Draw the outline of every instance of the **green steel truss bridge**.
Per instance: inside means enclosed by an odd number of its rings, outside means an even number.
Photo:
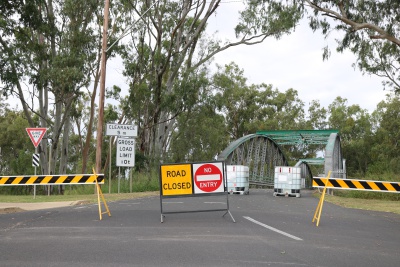
[[[345,163],[342,157],[340,138],[337,130],[297,130],[289,131],[259,131],[254,134],[250,134],[238,139],[233,142],[223,151],[218,156],[218,160],[224,160],[227,165],[242,165],[249,166],[250,184],[269,186],[274,186],[274,178],[275,166],[288,166],[288,161],[281,148],[284,145],[295,145],[299,146],[316,145],[325,146],[325,158],[303,159],[299,159],[295,167],[301,167],[301,175],[305,180],[305,187],[308,188],[312,186],[312,179],[313,175],[311,171],[310,165],[324,165],[324,173],[321,175],[327,175],[328,171],[332,171],[332,177],[339,178],[345,178]]]

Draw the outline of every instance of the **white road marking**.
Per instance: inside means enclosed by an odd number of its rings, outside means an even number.
[[[282,231],[273,227],[269,226],[251,218],[252,217],[242,216],[246,219],[252,222],[270,230],[274,231],[278,233],[286,236],[299,241],[302,241],[302,239],[293,235],[290,234]]]

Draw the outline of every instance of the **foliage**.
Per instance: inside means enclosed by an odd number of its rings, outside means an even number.
[[[383,85],[396,91],[400,91],[400,76],[398,71],[400,66],[400,60],[399,56],[400,50],[400,26],[398,22],[400,21],[400,15],[398,11],[400,7],[400,1],[386,0],[378,1],[374,0],[352,1],[336,1],[332,0],[326,1],[318,0],[314,1],[306,0],[301,1],[313,12],[307,14],[310,23],[310,27],[314,30],[320,29],[327,38],[334,31],[340,32],[343,37],[337,39],[337,51],[342,52],[347,49],[354,53],[357,59],[355,66],[365,73],[372,74],[386,78]],[[324,58],[328,58],[330,54],[328,46],[324,50]]]
[[[347,100],[339,96],[327,107],[321,106],[318,100],[312,100],[307,111],[295,88],[275,88],[270,83],[249,84],[242,69],[233,62],[225,66],[217,66],[217,71],[212,73],[209,66],[214,55],[234,46],[259,44],[269,37],[278,38],[291,33],[305,13],[313,30],[321,30],[326,37],[334,30],[344,34],[338,41],[337,51],[351,50],[357,57],[357,65],[363,72],[387,77],[385,85],[399,91],[399,46],[398,1],[333,1],[247,0],[235,29],[237,41],[223,42],[206,35],[207,20],[216,15],[220,1],[153,1],[121,0],[111,2],[109,44],[114,42],[123,25],[131,37],[126,46],[119,41],[107,52],[108,58],[120,54],[124,62],[124,74],[129,82],[129,92],[126,97],[118,87],[107,88],[106,98],[118,104],[106,104],[104,123],[110,122],[138,124],[138,132],[134,189],[139,190],[155,190],[158,186],[156,174],[160,160],[174,162],[213,160],[230,142],[259,130],[338,129],[342,140],[342,150],[347,162],[348,177],[365,176],[370,178],[383,173],[389,175],[400,172],[399,129],[400,103],[399,96],[391,94],[370,114],[358,105],[348,105]],[[95,101],[99,79],[99,60],[101,35],[102,7],[97,0],[35,1],[9,1],[0,6],[0,83],[2,94],[20,97],[22,110],[11,110],[0,100],[0,171],[2,175],[29,174],[34,172],[31,162],[32,146],[24,128],[39,126],[48,128],[48,133],[39,148],[42,173],[85,173],[95,162],[94,126],[97,122]],[[298,158],[314,158],[320,147],[291,146],[283,148],[290,161],[295,163]],[[102,165],[108,167],[115,155],[115,138],[104,138],[104,147],[112,146],[112,153],[107,149],[102,150]],[[30,194],[32,187],[9,187],[1,192]],[[88,187],[71,187],[72,191],[84,192]],[[119,169],[112,165],[111,176],[115,178]],[[326,48],[324,56],[330,55]]]
[[[0,78],[4,86],[2,90],[5,95],[12,95],[20,99],[24,113],[30,127],[41,127],[48,128],[44,141],[40,145],[38,150],[42,162],[46,162],[50,164],[41,164],[41,173],[46,174],[59,172],[63,173],[67,172],[68,144],[70,133],[72,109],[82,95],[81,88],[89,86],[91,70],[95,64],[97,50],[98,34],[96,34],[96,14],[100,7],[96,0],[84,1],[69,0],[65,1],[37,1],[20,1],[12,4],[2,5],[0,19],[0,63],[2,70]],[[24,84],[27,80],[28,93],[24,93]],[[48,145],[52,146],[50,150],[46,149]],[[34,116],[39,119],[35,121]]]
[[[220,0],[208,2],[199,0],[193,1],[186,0],[178,2],[172,1],[161,1],[152,5],[147,2],[132,0],[121,1],[121,7],[127,19],[126,24],[130,24],[133,18],[140,16],[137,25],[133,25],[132,39],[122,55],[125,65],[125,75],[130,79],[130,87],[129,100],[124,110],[129,117],[138,120],[139,130],[140,150],[147,156],[154,161],[167,158],[166,152],[170,146],[180,116],[186,117],[192,113],[191,108],[194,104],[201,88],[197,83],[205,64],[209,62],[215,54],[238,45],[251,45],[263,42],[268,37],[278,38],[284,34],[289,33],[300,18],[300,12],[296,4],[282,5],[274,1],[266,1],[262,8],[265,12],[260,11],[250,0],[236,28],[237,41],[223,43],[222,41],[212,39],[205,35],[205,31],[209,17],[216,15]]]
[[[0,114],[0,166],[0,175],[9,175],[16,174],[33,173],[34,169],[31,167],[32,153],[34,152],[34,148],[26,132],[25,128],[29,127],[27,120],[24,117],[22,112],[5,108],[2,115]]]
[[[370,151],[371,159],[372,157],[371,163],[368,167],[370,173],[387,173],[385,172],[399,173],[400,169],[400,156],[399,132],[400,106],[400,97],[397,95],[388,95],[385,101],[379,103],[376,110],[373,112],[373,116],[377,124]]]

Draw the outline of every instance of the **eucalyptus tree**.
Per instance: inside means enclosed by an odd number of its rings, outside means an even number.
[[[337,97],[328,107],[328,111],[329,115],[328,120],[328,128],[334,129],[338,129],[340,133],[343,155],[343,157],[347,159],[347,169],[350,175],[354,175],[358,174],[365,175],[368,166],[371,162],[370,152],[372,145],[371,139],[373,135],[371,117],[367,110],[363,109],[358,105],[347,105],[347,99]]]
[[[218,110],[218,105],[213,88],[210,84],[211,78],[208,77],[208,70],[205,68],[199,68],[191,78],[191,83],[186,86],[197,88],[188,100],[189,104],[187,110],[177,117],[176,123],[171,138],[171,143],[167,159],[173,162],[198,161],[203,161],[212,160],[229,144],[229,136],[227,133],[227,127],[222,114]]]
[[[297,91],[293,89],[289,89],[283,92],[273,88],[272,85],[262,84],[248,84],[247,80],[243,75],[243,70],[239,68],[234,62],[224,66],[219,66],[218,71],[213,76],[212,85],[218,110],[224,117],[226,130],[226,134],[231,142],[249,134],[262,130],[296,130],[303,129],[306,125],[304,110],[304,103],[299,99]],[[285,146],[287,156],[291,158],[302,158],[315,152],[312,148],[299,147],[293,146]]]
[[[41,127],[48,128],[47,134],[40,146],[41,162],[49,162],[49,164],[41,164],[42,173],[51,174],[56,172],[56,167],[60,167],[58,172],[65,173],[67,164],[69,139],[71,131],[71,110],[80,98],[82,94],[82,88],[87,88],[91,82],[91,75],[96,67],[96,59],[99,52],[100,37],[101,5],[102,1],[94,0],[83,1],[73,0],[60,1],[46,0],[33,0],[31,1],[8,1],[0,6],[0,62],[3,71],[0,75],[1,81],[4,85],[2,89],[4,94],[16,96],[19,98],[30,127]],[[35,113],[40,119],[37,125],[32,118]],[[51,146],[50,152],[46,149],[47,145]]]
[[[372,127],[370,116],[367,110],[363,109],[358,105],[347,105],[347,100],[341,97],[337,97],[328,107],[329,114],[328,123],[328,127],[331,129],[338,129],[340,130],[342,142],[345,143],[356,139],[360,139],[371,133]]]
[[[138,121],[139,129],[140,149],[148,156],[155,158],[163,158],[169,146],[173,129],[178,116],[188,109],[190,105],[187,99],[196,92],[196,88],[185,87],[193,72],[204,64],[210,62],[214,55],[231,47],[241,45],[254,45],[262,42],[268,37],[278,38],[284,34],[290,33],[297,23],[301,16],[301,11],[296,3],[283,4],[278,1],[264,1],[262,6],[254,5],[253,1],[246,1],[246,9],[240,13],[240,19],[235,29],[237,40],[224,43],[206,36],[205,30],[207,26],[207,22],[211,16],[218,16],[218,7],[222,4],[221,0],[194,0],[173,1],[169,0],[151,1],[123,0],[124,17],[128,19],[126,23],[134,23],[129,48],[123,56],[126,69],[124,73],[130,80],[130,96],[129,106],[125,110],[130,111],[130,116]]]
[[[398,95],[388,94],[386,100],[382,101],[378,104],[377,109],[373,112],[372,116],[377,125],[371,150],[373,165],[370,169],[373,171],[381,173],[389,172],[398,174],[400,170],[400,130],[400,98]]]
[[[356,57],[356,61],[355,65],[364,73],[376,75],[385,78],[383,85],[397,92],[400,92],[400,76],[399,72],[400,64],[400,2],[396,0],[385,0],[341,1],[331,0],[327,1],[317,0],[301,0],[307,8],[312,11],[308,15],[311,28],[314,30],[320,29],[327,38],[334,31],[340,32],[343,36],[337,39],[337,51],[342,52],[348,48]],[[328,58],[330,51],[327,46],[324,50],[324,58]]]
[[[247,84],[247,78],[244,77],[244,71],[239,66],[232,62],[224,67],[218,65],[218,71],[213,75],[212,86],[215,93],[215,98],[217,102],[219,112],[224,115],[227,133],[231,141],[238,139],[243,136],[254,132],[257,130],[252,127],[254,124],[260,125],[261,121],[257,121],[257,112],[260,108],[257,97],[258,97],[258,92],[256,88]]]
[[[244,72],[235,63],[231,62],[230,64],[218,67],[218,71],[213,76],[212,85],[215,92],[219,110],[225,116],[226,124],[229,128],[230,139],[235,140],[245,135],[261,130],[297,129],[304,121],[304,104],[298,97],[297,91],[290,89],[284,92],[274,89],[272,85],[262,84],[248,84],[247,79],[243,76]]]
[[[318,100],[312,100],[310,103],[308,110],[307,121],[307,125],[305,129],[309,129],[322,130],[326,129],[328,124],[327,119],[327,115],[328,111],[325,107],[321,107],[320,101]]]
[[[292,88],[285,90],[287,91],[282,92],[277,89],[273,89],[272,85],[268,85],[262,84],[262,88],[266,88],[262,90],[261,99],[263,99],[262,108],[264,122],[261,126],[265,129],[278,130],[293,130],[300,129],[304,128],[305,120],[304,106],[304,102],[298,97],[298,92]]]
[[[28,174],[33,174],[33,168],[31,163],[32,155],[33,147],[26,133],[25,128],[28,127],[28,123],[22,111],[12,110],[6,106],[0,105],[2,109],[0,113],[0,175],[9,175],[24,174],[24,170]]]

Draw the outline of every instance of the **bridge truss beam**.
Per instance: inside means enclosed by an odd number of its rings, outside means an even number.
[[[274,185],[274,176],[275,166],[288,166],[288,161],[278,145],[271,139],[268,136],[256,134],[250,134],[239,139],[233,142],[218,156],[218,160],[224,160],[227,165],[244,165],[249,167],[249,175],[250,183],[253,184],[272,186]]]
[[[325,158],[309,159],[301,159],[295,166],[301,168],[301,177],[306,180],[304,186],[309,189],[312,185],[312,179],[313,175],[309,165],[324,165],[325,176],[330,170],[333,177],[342,178],[346,178],[345,160],[342,157],[340,138],[337,130],[310,130],[308,131],[261,131],[254,134],[247,135],[233,142],[218,156],[218,160],[225,161],[227,165],[244,165],[249,167],[250,184],[254,184],[272,186],[274,185],[274,176],[275,166],[288,166],[288,162],[280,147],[281,145],[318,144],[326,144],[325,151]]]

